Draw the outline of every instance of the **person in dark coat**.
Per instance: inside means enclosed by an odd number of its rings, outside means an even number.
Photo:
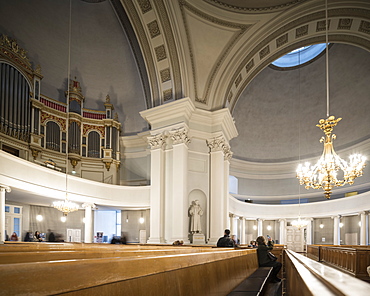
[[[220,238],[219,239],[217,243],[217,247],[235,247],[235,243],[230,237],[230,231],[229,229],[225,229],[224,236]]]
[[[264,236],[259,236],[256,240],[258,245],[258,249],[257,250],[259,266],[262,267],[273,267],[272,274],[272,281],[276,283],[281,281],[281,279],[277,277],[277,275],[281,269],[282,265],[280,262],[270,259],[269,252],[273,249],[273,245],[272,238],[268,236],[268,242],[266,245],[266,241]]]

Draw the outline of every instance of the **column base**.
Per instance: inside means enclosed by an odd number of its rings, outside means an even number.
[[[147,242],[149,244],[164,244],[165,242],[166,241],[162,238],[154,238],[150,237]]]
[[[207,244],[210,245],[215,245],[216,246],[219,239],[219,237],[215,238],[214,237],[209,239]]]

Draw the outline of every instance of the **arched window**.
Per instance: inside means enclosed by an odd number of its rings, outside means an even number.
[[[326,44],[324,43],[322,44],[316,44],[303,47],[294,50],[272,62],[272,66],[273,65],[280,68],[290,68],[305,64],[313,60],[317,57],[325,50]]]
[[[95,131],[91,131],[88,135],[88,157],[99,158],[100,158],[100,148],[101,150],[100,143],[100,137],[99,133]]]
[[[50,121],[46,123],[46,149],[54,150],[59,152],[60,150],[60,128],[58,124],[54,122]]]

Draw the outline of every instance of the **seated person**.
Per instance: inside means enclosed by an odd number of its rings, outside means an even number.
[[[235,243],[230,237],[230,231],[229,229],[225,229],[224,236],[220,238],[219,239],[217,243],[217,247],[235,247]]]
[[[257,248],[258,247],[256,241],[250,241],[250,245],[249,243],[248,247]]]
[[[272,282],[279,282],[282,280],[281,279],[277,277],[277,275],[281,269],[282,265],[280,262],[270,259],[269,255],[268,255],[271,250],[273,249],[273,245],[271,237],[268,236],[268,242],[266,246],[266,241],[264,236],[259,236],[256,241],[257,241],[258,247],[257,251],[258,257],[259,266],[262,267],[273,267],[272,274]]]

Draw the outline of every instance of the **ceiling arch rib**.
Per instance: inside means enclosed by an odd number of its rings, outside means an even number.
[[[241,94],[250,81],[263,69],[276,59],[281,56],[299,47],[307,45],[325,42],[325,11],[321,10],[296,19],[272,32],[262,41],[249,50],[246,49],[246,54],[243,60],[238,63],[238,69],[233,69],[229,68],[224,74],[220,81],[224,80],[227,86],[219,90],[222,91],[215,99],[212,105],[212,109],[224,107],[228,107],[232,112]],[[345,43],[358,46],[369,51],[370,51],[370,30],[368,29],[370,24],[370,5],[363,8],[353,8],[349,9],[341,8],[333,8],[329,10],[329,42],[334,42]]]
[[[215,77],[219,70],[221,65],[232,48],[245,32],[251,25],[247,25],[219,19],[198,9],[185,1],[179,1],[187,41],[188,51],[190,55],[191,63],[191,73],[193,84],[193,95],[197,104],[200,108],[205,108],[209,105],[210,91],[215,83]]]

